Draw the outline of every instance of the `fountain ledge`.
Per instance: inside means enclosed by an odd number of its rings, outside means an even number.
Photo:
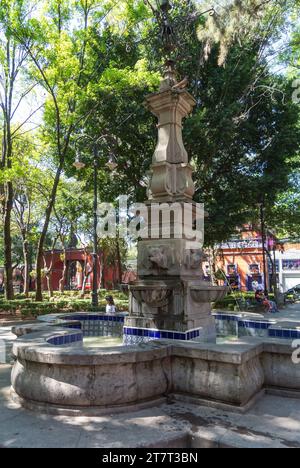
[[[126,411],[130,408],[142,405],[154,405],[166,398],[191,399],[219,407],[227,407],[240,412],[246,411],[264,391],[300,396],[300,365],[293,364],[291,357],[293,351],[291,341],[275,340],[263,340],[246,338],[235,343],[221,345],[180,341],[158,340],[137,346],[126,346],[101,349],[97,348],[82,348],[82,331],[40,325],[34,331],[18,338],[13,347],[13,354],[15,361],[12,373],[12,389],[15,398],[19,398],[22,404],[33,409],[62,414],[102,414],[107,411],[112,412]],[[53,346],[53,340],[60,337],[70,337],[68,343],[58,346]]]

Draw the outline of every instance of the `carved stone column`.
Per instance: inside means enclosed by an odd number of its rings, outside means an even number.
[[[174,70],[170,61],[158,93],[150,95],[146,100],[147,108],[158,118],[158,141],[153,157],[151,169],[152,175],[149,188],[148,215],[155,233],[138,243],[138,280],[130,286],[131,295],[129,315],[126,319],[124,330],[124,344],[134,344],[158,338],[167,339],[215,341],[216,336],[214,320],[211,314],[211,302],[222,297],[226,292],[225,288],[215,287],[204,281],[202,267],[203,253],[200,245],[191,247],[189,239],[184,232],[179,237],[175,235],[181,227],[186,227],[186,218],[190,218],[190,224],[195,220],[196,212],[193,197],[195,190],[192,178],[192,170],[182,138],[182,123],[184,118],[190,114],[195,104],[193,97],[184,88],[187,82],[176,83]],[[170,209],[169,226],[162,215],[153,215],[152,209],[157,207]],[[170,236],[166,239],[163,233],[165,227],[169,228]],[[189,213],[190,217],[183,214]]]
[[[146,101],[148,109],[158,118],[158,141],[156,149],[153,156],[152,167],[152,176],[150,184],[150,199],[157,201],[171,201],[192,200],[195,190],[192,178],[192,168],[188,160],[188,156],[183,143],[182,134],[182,121],[186,116],[190,114],[195,104],[193,97],[185,90],[170,87],[162,91],[149,96]]]

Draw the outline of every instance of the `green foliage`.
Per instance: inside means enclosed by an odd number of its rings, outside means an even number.
[[[18,89],[19,96],[33,85],[44,107],[39,130],[20,135],[14,140],[12,166],[0,170],[0,185],[12,181],[15,197],[27,194],[26,213],[31,212],[28,235],[33,257],[38,241],[42,239],[44,248],[50,248],[57,233],[63,234],[57,244],[61,248],[75,231],[85,248],[91,244],[93,206],[92,143],[102,135],[107,134],[118,138],[119,144],[114,150],[118,163],[118,170],[111,174],[105,166],[111,148],[104,144],[99,149],[98,187],[100,201],[117,203],[119,194],[128,194],[131,201],[145,201],[149,169],[157,137],[156,120],[142,104],[146,95],[157,90],[162,68],[161,38],[151,10],[143,0],[60,0],[42,1],[30,12],[35,3],[30,0],[2,0],[0,7],[1,37],[12,38],[26,55]],[[184,123],[185,144],[195,169],[196,200],[204,203],[209,216],[206,226],[206,243],[210,245],[229,238],[238,225],[257,219],[257,204],[264,196],[269,225],[283,235],[299,235],[299,183],[291,175],[299,171],[299,106],[292,102],[292,82],[299,65],[299,30],[291,26],[293,39],[280,59],[290,66],[287,75],[277,73],[269,64],[268,57],[271,47],[281,36],[296,2],[278,2],[270,8],[270,1],[226,1],[227,10],[217,17],[200,18],[196,15],[205,2],[185,2],[174,0],[174,7],[170,14],[177,33],[178,46],[175,52],[179,77],[189,76],[189,88],[197,102],[194,112]],[[15,214],[11,228],[16,262],[21,263],[22,247],[18,220]],[[104,240],[99,246],[101,251],[106,251],[106,262],[114,265],[117,253],[116,242]],[[77,173],[73,165],[77,145],[87,168]],[[5,71],[5,47],[0,47],[0,62]],[[123,263],[127,254],[126,244],[119,244]],[[78,136],[83,133],[90,137],[78,144]],[[0,237],[0,264],[3,256],[3,242]],[[18,130],[18,121],[12,127]]]
[[[218,310],[239,311],[250,311],[255,312],[255,308],[259,307],[255,299],[255,294],[252,292],[237,292],[233,293],[227,295],[223,300],[218,302],[214,304],[214,309]],[[274,294],[269,294],[269,298],[274,301]]]
[[[44,302],[34,302],[33,298],[27,299],[20,295],[15,300],[7,301],[3,298],[0,297],[0,313],[5,312],[14,315],[20,315],[24,318],[31,318],[52,313],[61,313],[84,312],[95,311],[91,304],[91,298],[81,299],[80,300],[78,292],[67,292],[63,294],[56,293],[52,301],[47,300],[46,296]],[[120,291],[111,291],[101,290],[99,293],[99,312],[105,312],[106,301],[105,298],[107,294],[112,294],[119,311],[128,311],[128,296]]]

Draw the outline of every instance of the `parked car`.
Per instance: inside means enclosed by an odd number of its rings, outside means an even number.
[[[298,284],[284,293],[285,299],[288,302],[294,302],[300,300],[300,284]]]

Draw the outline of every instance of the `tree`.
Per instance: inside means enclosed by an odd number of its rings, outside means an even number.
[[[196,200],[204,203],[210,216],[206,226],[206,243],[210,245],[228,239],[237,227],[257,216],[257,204],[265,193],[267,205],[273,206],[277,196],[289,187],[289,174],[295,168],[289,163],[299,147],[299,107],[292,102],[291,95],[293,91],[291,80],[281,75],[276,75],[270,67],[266,58],[266,51],[270,45],[280,34],[282,22],[285,16],[285,10],[274,12],[274,18],[267,9],[264,18],[265,32],[260,28],[260,34],[247,34],[231,41],[227,53],[225,67],[219,67],[220,46],[215,44],[205,62],[202,42],[197,41],[197,33],[203,20],[197,16],[198,11],[192,3],[173,2],[172,20],[178,29],[177,65],[179,77],[190,76],[190,89],[197,102],[194,114],[184,123],[184,137],[189,155],[195,168]],[[147,21],[148,15],[144,13],[144,21],[137,26],[133,24],[127,37],[122,39],[109,28],[96,38],[93,53],[97,53],[103,46],[104,37],[110,38],[112,62],[100,79],[90,84],[90,92],[85,103],[88,108],[98,102],[94,112],[94,118],[88,122],[87,133],[95,137],[104,125],[108,132],[117,132],[121,141],[116,154],[120,169],[118,176],[111,177],[104,169],[99,176],[102,200],[113,201],[123,192],[139,202],[146,199],[147,171],[150,165],[156,137],[155,122],[151,115],[141,107],[143,97],[157,87],[157,73],[151,80],[152,70],[158,70],[161,65],[161,47],[156,25]],[[127,115],[131,116],[123,127],[120,123]],[[82,175],[89,179],[88,171]]]
[[[88,86],[90,76],[96,73],[98,63],[85,61],[89,42],[89,17],[97,3],[93,0],[79,1],[73,5],[69,2],[58,0],[53,0],[48,3],[42,19],[31,18],[25,23],[20,20],[18,26],[12,28],[11,32],[26,51],[33,65],[32,74],[39,82],[49,96],[46,102],[44,118],[44,135],[49,144],[52,159],[56,166],[56,172],[51,191],[37,248],[36,263],[36,301],[42,301],[42,284],[43,250],[61,176],[64,170],[70,149],[71,137],[80,122],[90,114],[90,109],[85,116],[78,112],[78,104]],[[75,29],[71,19],[75,9],[80,23],[83,24],[79,31]]]
[[[28,2],[25,0],[2,0],[0,7],[0,104],[2,114],[2,152],[0,164],[2,171],[6,170],[11,171],[13,165],[14,153],[14,141],[17,136],[26,123],[36,112],[36,110],[32,111],[25,121],[13,128],[13,122],[19,108],[23,100],[31,92],[35,85],[31,83],[28,88],[17,91],[17,86],[20,85],[20,78],[22,74],[23,68],[28,56],[26,51],[11,33],[11,29],[16,17],[25,17],[28,12]],[[5,285],[5,293],[7,299],[13,299],[14,294],[13,290],[12,253],[11,222],[13,203],[13,186],[11,178],[8,177],[0,187],[0,193],[2,201],[3,223],[4,251]]]

